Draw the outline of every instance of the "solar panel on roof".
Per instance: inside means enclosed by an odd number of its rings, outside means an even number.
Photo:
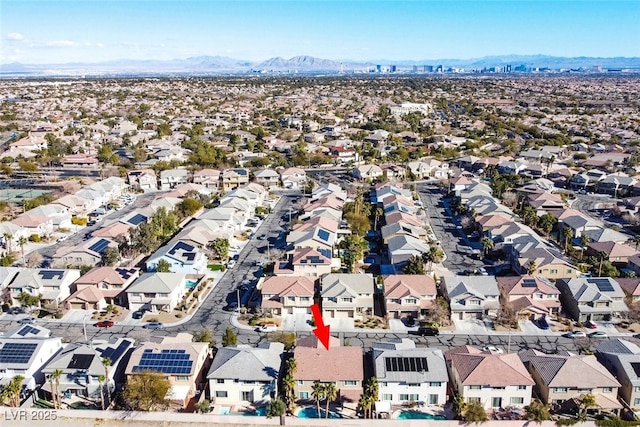
[[[385,367],[388,372],[417,372],[428,371],[427,358],[423,357],[386,357],[385,360]]]
[[[148,218],[144,215],[140,214],[137,214],[135,215],[127,221],[129,223],[135,226],[139,225],[141,223],[146,221],[147,219]]]
[[[184,256],[185,257],[187,261],[193,261],[195,259],[196,253],[192,252],[187,252],[189,253],[185,253]]]
[[[118,348],[109,347],[101,354],[102,358],[109,358],[113,362],[118,361],[127,350],[130,346],[130,341],[124,340],[116,347]]]
[[[330,234],[328,231],[321,229],[320,229],[317,234],[320,239],[326,242],[328,242],[328,241]]]
[[[71,359],[67,367],[67,368],[72,369],[85,370],[89,368],[95,356],[94,354],[74,354]]]
[[[637,377],[640,377],[640,363],[636,362],[631,362],[631,366],[635,373]]]
[[[192,252],[194,251],[194,247],[184,242],[180,241],[180,242],[176,243],[173,247],[169,252],[169,254],[174,255],[177,251],[181,250],[187,252]]]
[[[155,371],[166,374],[189,374],[191,370],[193,363],[190,359],[190,355],[183,350],[163,350],[159,353],[155,353],[150,349],[145,349],[138,365],[134,366],[132,370],[134,372],[139,372],[147,370]]]
[[[533,279],[525,279],[524,281],[523,279],[522,287],[536,287],[537,285],[535,280]]]
[[[29,325],[24,325],[17,333],[17,334],[24,337],[25,336],[30,333],[36,335],[38,334],[39,330]]]
[[[24,364],[28,363],[34,352],[37,347],[37,344],[29,343],[5,343],[0,350],[0,363],[13,364]]]
[[[64,271],[60,270],[40,270],[39,273],[43,280],[51,280],[55,278],[60,279],[64,276]]]
[[[101,239],[95,243],[91,246],[90,245],[89,250],[97,253],[102,254],[107,248],[109,244],[109,240],[103,239]]]
[[[588,279],[588,282],[596,285],[596,286],[600,292],[613,292],[614,290],[613,286],[612,285],[609,280],[605,279]]]

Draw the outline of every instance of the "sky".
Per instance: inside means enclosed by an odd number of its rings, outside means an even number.
[[[0,0],[0,63],[51,64],[75,62],[99,62],[122,59],[178,59],[206,55],[258,61],[278,56],[289,58],[300,54],[341,61],[464,59],[513,54],[533,55],[613,57],[617,56],[640,57],[640,1],[536,0],[485,1],[423,0],[404,1],[376,0],[337,1],[203,0],[130,1]]]

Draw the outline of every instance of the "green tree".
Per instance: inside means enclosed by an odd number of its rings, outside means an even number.
[[[223,260],[228,257],[230,244],[228,238],[216,238],[214,241],[210,242],[208,246],[214,253],[217,259]]]
[[[537,268],[537,265],[535,260],[534,259],[530,259],[527,264],[527,273],[528,275],[532,275],[536,272]]]
[[[157,238],[163,242],[176,232],[178,227],[177,222],[177,218],[175,214],[167,211],[165,207],[161,207],[150,217],[150,222]]]
[[[285,375],[283,376],[282,387],[282,391],[288,414],[289,413],[293,413],[295,402],[295,385],[296,381],[295,377],[297,369],[297,362],[294,357],[291,357],[285,361]]]
[[[345,262],[349,266],[349,271],[353,271],[353,267],[356,262],[362,259],[365,251],[369,248],[368,243],[362,236],[355,234],[348,234],[340,243],[340,248],[344,250],[345,254],[344,256]]]
[[[276,398],[272,399],[268,402],[267,407],[266,415],[268,418],[277,417],[281,417],[285,414],[286,410],[286,406],[284,402],[280,399],[276,397]]]
[[[227,327],[223,336],[222,341],[222,345],[225,347],[229,346],[236,345],[237,341],[237,336],[236,334],[231,327]]]
[[[112,365],[112,361],[110,357],[105,357],[101,359],[101,365],[102,363],[104,369],[105,385],[106,391],[105,389],[106,401],[106,406],[108,406],[110,402],[111,397],[110,393],[109,380],[109,369]]]
[[[580,244],[582,248],[580,258],[580,260],[582,260],[586,251],[586,248],[589,244],[591,240],[590,236],[586,233],[582,233],[580,237]]]
[[[488,237],[484,237],[481,242],[483,249],[484,254],[487,255],[489,251],[493,249],[494,245],[494,240]]]
[[[39,169],[38,165],[32,162],[25,160],[20,160],[18,161],[18,165],[21,171],[26,172],[37,172]]]
[[[54,380],[55,384],[55,392],[56,400],[58,403],[58,409],[60,409],[61,405],[60,381],[60,377],[65,373],[60,369],[55,369],[51,374]]]
[[[539,217],[537,224],[538,228],[544,232],[545,236],[549,237],[549,234],[553,228],[557,223],[557,219],[552,215],[546,213]]]
[[[151,223],[143,223],[136,227],[131,228],[129,233],[131,245],[130,246],[133,251],[138,254],[149,254],[159,247],[158,235],[157,237],[154,227]]]
[[[378,227],[377,227],[379,219],[384,215],[384,211],[382,208],[378,207],[377,209],[376,207],[373,213],[374,219],[374,230],[377,230]]]
[[[22,258],[23,260],[23,264],[26,264],[24,249],[24,246],[28,243],[28,239],[26,237],[22,236],[18,239],[18,243],[21,249]]]
[[[15,299],[20,303],[21,307],[31,308],[32,307],[36,307],[40,306],[41,299],[41,295],[32,295],[28,293],[23,291]]]
[[[329,417],[329,407],[330,403],[336,399],[338,394],[338,390],[334,382],[327,382],[324,387],[325,399],[326,403],[325,418],[328,419]]]
[[[484,408],[480,402],[474,401],[466,404],[463,415],[464,420],[469,423],[482,423],[488,421],[488,417],[486,412]]]
[[[7,403],[11,407],[20,407],[21,402],[22,382],[24,381],[24,377],[20,375],[16,375],[11,378],[8,384],[4,385],[0,390],[0,404],[4,404]]]
[[[106,266],[112,266],[119,262],[120,260],[120,254],[118,248],[114,247],[107,247],[104,252],[102,256],[102,263]]]
[[[181,217],[184,218],[191,216],[200,210],[204,206],[200,201],[190,197],[187,197],[181,202],[176,206],[176,210],[180,213]]]
[[[416,255],[412,255],[409,259],[407,263],[402,270],[404,274],[417,275],[422,275],[426,274],[423,262],[422,263],[422,258]]]
[[[208,343],[210,348],[213,348],[215,345],[215,340],[211,331],[205,328],[203,328],[193,334],[193,341],[196,342],[204,342]]]
[[[640,245],[640,234],[636,234],[633,238],[633,241],[636,247],[636,249],[637,251]]]
[[[211,404],[209,400],[206,399],[200,402],[198,402],[195,406],[196,412],[199,413],[206,413],[210,412],[211,408]]]
[[[123,397],[128,406],[133,410],[144,411],[152,411],[161,407],[165,407],[167,403],[165,397],[170,388],[169,380],[165,376],[160,373],[151,371],[143,371],[129,377],[123,391]]]
[[[452,400],[452,409],[458,419],[462,418],[466,408],[466,403],[463,395],[457,394]]]
[[[568,251],[569,244],[572,239],[574,238],[574,234],[573,230],[569,227],[565,227],[562,232],[564,240],[564,245],[565,251]]]
[[[106,379],[104,375],[99,375],[98,378],[100,396],[101,406],[101,410],[105,410],[104,388],[103,386]]]
[[[164,259],[160,259],[157,264],[156,267],[156,272],[171,272],[171,265],[168,261]]]
[[[551,419],[550,413],[548,407],[542,403],[538,401],[532,401],[531,404],[525,407],[525,419],[535,422],[539,424],[543,421],[546,421]]]
[[[583,420],[586,419],[586,413],[589,408],[598,407],[597,403],[596,398],[592,393],[586,393],[588,394],[583,394],[577,399],[580,405],[580,409],[579,418]]]
[[[345,214],[345,219],[349,225],[349,227],[353,233],[359,236],[363,237],[370,229],[370,223],[367,215],[359,214],[354,212],[350,212]]]
[[[312,390],[311,397],[315,400],[317,408],[317,418],[321,418],[320,403],[324,398],[325,394],[325,384],[321,383],[322,382],[315,380],[312,386]]]

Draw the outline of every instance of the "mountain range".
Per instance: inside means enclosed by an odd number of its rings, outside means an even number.
[[[505,55],[466,59],[408,60],[397,61],[381,59],[368,61],[339,61],[308,56],[296,56],[289,59],[277,57],[260,62],[217,56],[201,56],[169,60],[133,60],[125,59],[94,63],[75,62],[60,64],[26,64],[18,63],[0,64],[0,76],[10,77],[31,76],[126,75],[213,75],[273,72],[294,72],[310,74],[316,73],[365,72],[375,69],[376,63],[386,67],[394,64],[399,70],[426,65],[460,68],[469,71],[490,67],[523,66],[528,69],[533,68],[566,69],[591,69],[595,66],[600,66],[604,69],[624,69],[640,71],[640,57],[559,57],[543,55]]]

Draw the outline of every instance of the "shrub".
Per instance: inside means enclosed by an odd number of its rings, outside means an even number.
[[[152,317],[150,318],[149,318],[145,321],[150,322],[158,322],[159,320],[158,318]]]
[[[80,226],[86,226],[88,220],[87,218],[77,217],[73,217],[71,220],[72,224]]]
[[[36,243],[41,241],[41,239],[39,235],[37,234],[32,234],[29,238],[29,240]]]

